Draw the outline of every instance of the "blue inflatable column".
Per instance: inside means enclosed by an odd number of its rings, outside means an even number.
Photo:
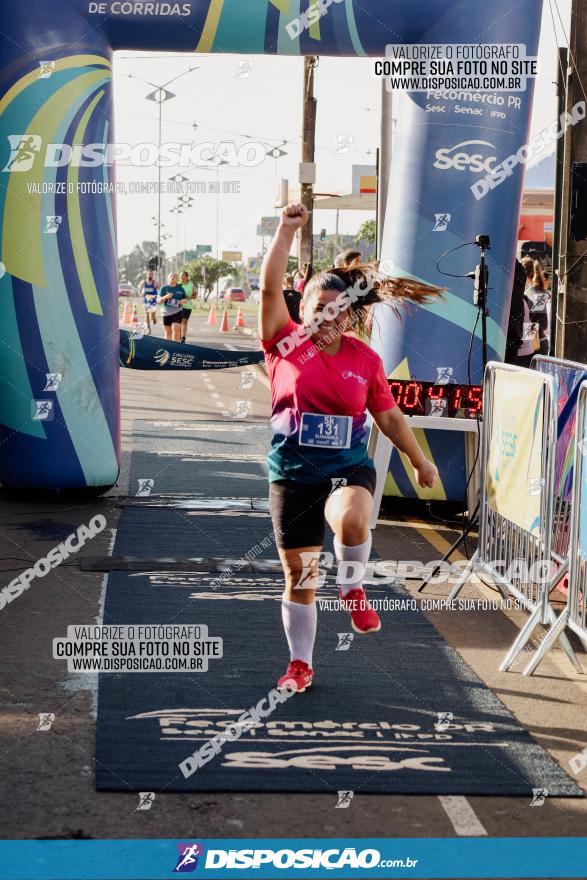
[[[435,267],[442,254],[487,233],[492,241],[488,256],[489,280],[488,358],[504,360],[524,167],[519,164],[505,181],[478,199],[471,187],[527,142],[534,84],[529,79],[527,91],[486,93],[462,92],[394,93],[392,114],[397,122],[393,140],[392,167],[381,247],[381,259],[392,274],[408,275],[448,288],[444,303],[414,309],[400,321],[384,305],[376,308],[372,344],[382,357],[388,376],[437,382],[441,371],[452,383],[469,383],[468,350],[477,315],[471,279],[447,277]],[[525,43],[527,55],[536,55],[540,24],[540,5],[530,0],[511,6],[508,0],[497,0],[490,8],[487,30],[472,32],[470,4],[462,2],[446,8],[444,14],[418,38],[420,43]],[[424,447],[438,466],[441,480],[434,492],[417,488],[410,471],[394,451],[386,494],[454,500],[462,500],[466,482],[462,437],[454,432],[430,431],[419,433]],[[473,270],[480,259],[475,246],[462,248],[442,261],[439,268],[458,276]],[[481,321],[477,323],[470,361],[470,375],[473,385],[482,380]],[[475,18],[477,29],[483,20],[479,14]],[[477,195],[485,188],[479,184]]]
[[[0,207],[2,222],[0,261],[0,483],[5,487],[55,490],[110,487],[116,481],[119,468],[119,347],[113,170],[103,160],[84,157],[72,145],[107,143],[112,137],[111,54],[102,37],[68,4],[46,0],[23,12],[2,0],[0,12],[11,28],[11,39],[3,39],[0,51]]]

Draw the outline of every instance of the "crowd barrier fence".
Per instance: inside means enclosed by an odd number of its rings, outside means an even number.
[[[551,627],[523,673],[531,674],[554,645],[563,635],[567,627],[576,634],[587,650],[587,604],[585,600],[587,585],[587,466],[586,460],[587,450],[587,381],[583,380],[580,385],[577,396],[576,415],[573,426],[574,444],[573,486],[569,527],[566,531],[567,537],[566,543],[569,578],[568,583],[567,605]]]
[[[552,453],[557,440],[557,380],[548,371],[527,369],[491,361],[487,366],[484,378],[484,410],[481,452],[481,490],[479,514],[479,541],[477,549],[448,598],[454,599],[474,571],[487,575],[505,598],[512,596],[531,614],[499,668],[508,670],[538,625],[554,625],[557,617],[549,602],[549,594],[560,578],[560,561],[553,558],[553,541],[555,457]],[[565,633],[559,635],[561,645],[576,668],[582,670]]]

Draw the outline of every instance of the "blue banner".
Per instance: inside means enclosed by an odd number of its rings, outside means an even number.
[[[27,841],[0,841],[0,864],[2,880],[157,880],[185,874],[222,880],[248,877],[252,880],[286,878],[365,878],[498,878],[587,878],[587,838],[516,838],[428,839],[424,838],[298,839],[224,839],[192,840],[184,838],[180,840]]]
[[[452,91],[448,89],[393,94],[393,122],[397,122],[393,137],[392,164],[381,246],[382,269],[392,275],[408,275],[448,288],[444,302],[412,309],[400,319],[386,306],[376,306],[372,339],[373,348],[382,356],[387,374],[391,378],[478,384],[482,381],[481,323],[474,300],[474,282],[467,277],[479,261],[479,251],[474,242],[479,233],[491,236],[491,248],[487,255],[489,275],[487,334],[488,338],[488,360],[504,360],[524,170],[524,164],[516,159],[516,153],[527,142],[534,85],[530,80],[526,91],[512,92]],[[491,27],[482,22],[478,9],[465,0],[449,4],[419,36],[418,43],[461,44],[471,40],[497,44],[521,39],[529,56],[537,53],[540,24],[540,2],[523,0],[513,6],[508,0],[497,0],[491,4]],[[435,499],[462,500],[465,487],[464,448],[452,432],[442,444],[438,432],[429,431],[421,440],[424,450],[440,469]],[[409,482],[400,456],[393,456],[387,493],[430,498],[430,493]],[[496,167],[508,157],[514,158],[510,175],[491,189],[487,182]],[[474,333],[470,358],[469,345]]]
[[[120,330],[120,366],[127,368],[145,370],[213,370],[248,366],[260,363],[265,359],[262,351],[239,351],[221,350],[170,341],[145,335],[131,331]]]

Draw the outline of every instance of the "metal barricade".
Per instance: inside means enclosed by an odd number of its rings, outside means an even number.
[[[487,365],[484,378],[484,411],[481,454],[481,484],[479,538],[478,548],[448,598],[454,599],[473,572],[478,572],[490,578],[505,598],[514,597],[520,605],[530,612],[529,619],[519,634],[501,665],[500,670],[508,670],[538,624],[555,624],[556,616],[548,601],[549,593],[558,580],[559,575],[552,577],[552,540],[555,464],[555,457],[552,453],[556,440],[556,424],[557,386],[554,377],[542,371],[533,371],[506,364],[494,362]],[[539,485],[525,487],[528,495],[541,496],[535,506],[537,514],[531,529],[525,528],[491,504],[488,491],[488,464],[492,450],[490,446],[497,418],[501,419],[504,413],[496,411],[494,398],[497,377],[511,374],[510,386],[515,386],[514,376],[526,374],[528,390],[536,390],[536,400],[541,404],[542,422],[535,426],[534,437],[540,436],[540,454],[536,464],[539,477],[533,481]],[[566,636],[562,634],[560,638],[562,646],[577,669],[581,668]],[[526,395],[519,393],[517,403],[521,413],[526,402]],[[500,444],[505,440],[500,432],[497,440]]]
[[[583,381],[578,391],[574,437],[574,472],[570,524],[567,543],[569,576],[567,604],[546,635],[524,673],[531,674],[552,647],[563,635],[567,627],[576,634],[587,650],[587,462],[587,381]]]
[[[552,545],[553,560],[558,564],[560,580],[566,573],[568,568],[570,525],[573,502],[573,467],[575,440],[575,428],[577,408],[576,401],[578,387],[583,379],[587,378],[587,366],[578,362],[540,355],[533,357],[531,367],[542,373],[554,376],[557,382],[557,432],[555,458],[555,468]]]

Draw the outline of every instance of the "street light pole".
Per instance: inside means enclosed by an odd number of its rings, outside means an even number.
[[[217,259],[220,259],[219,246],[219,165],[217,165],[216,168],[217,185],[216,190],[216,247]]]
[[[157,271],[159,279],[159,283],[162,284],[163,276],[161,269],[161,164],[158,160],[158,190],[157,231]],[[158,101],[158,157],[160,161],[162,138],[162,105],[163,101]]]
[[[160,160],[162,140],[162,104],[168,100],[174,98],[175,94],[167,90],[167,86],[199,68],[198,66],[194,66],[174,77],[162,85],[158,85],[129,74],[129,78],[137,79],[141,82],[153,87],[155,91],[146,96],[146,99],[153,101],[158,104],[158,199],[157,222],[157,270],[162,280],[161,265],[161,167]]]
[[[314,95],[314,74],[318,61],[317,56],[305,56],[304,61],[303,90],[302,154],[302,164],[306,166],[313,166],[315,159],[315,133],[317,100]],[[313,183],[301,182],[301,201],[307,209],[309,218],[308,223],[299,230],[299,256],[300,262],[312,262],[313,233],[313,206],[314,202]]]
[[[219,245],[219,168],[221,165],[228,164],[226,160],[220,159],[218,162],[217,160],[211,168],[209,165],[197,165],[195,167],[207,170],[215,170],[217,179],[216,194],[216,259],[220,260]],[[217,278],[216,294],[218,300],[218,288],[219,282]]]
[[[180,218],[181,210],[178,202],[177,215],[177,234],[176,239],[177,243],[176,247],[175,266],[175,271],[178,272],[179,266],[178,264],[179,260],[179,245],[180,223]]]

